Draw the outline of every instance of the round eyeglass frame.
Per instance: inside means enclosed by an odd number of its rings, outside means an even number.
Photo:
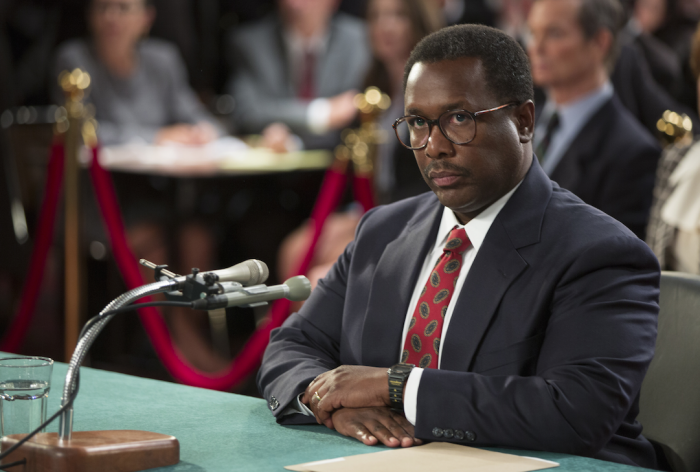
[[[448,110],[443,113],[437,118],[432,120],[420,115],[406,115],[396,119],[392,126],[399,141],[403,146],[411,150],[419,150],[425,148],[429,141],[433,129],[433,125],[437,125],[444,137],[454,144],[461,145],[466,145],[475,139],[477,131],[477,122],[476,117],[480,115],[506,108],[512,106],[518,105],[518,102],[511,102],[494,108],[472,112],[465,110]],[[440,123],[443,116],[454,113],[463,113],[471,116],[474,123],[474,134],[470,140],[463,142],[457,142],[450,138],[445,132]],[[399,135],[398,127],[401,123],[406,121],[407,118],[422,118],[429,126],[427,138],[423,145],[416,147],[409,146],[404,143]]]

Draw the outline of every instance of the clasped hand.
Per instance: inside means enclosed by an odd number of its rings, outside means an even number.
[[[348,436],[353,437],[368,445],[374,445],[379,441],[390,447],[402,446],[408,447],[422,443],[414,435],[414,428],[403,415],[390,409],[387,369],[359,366],[342,366],[317,376],[309,385],[302,396],[301,401],[309,407],[316,417],[317,422]]]

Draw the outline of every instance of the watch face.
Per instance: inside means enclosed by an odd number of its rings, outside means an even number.
[[[397,364],[392,367],[392,370],[396,373],[404,374],[405,373],[410,373],[414,366],[413,364]]]

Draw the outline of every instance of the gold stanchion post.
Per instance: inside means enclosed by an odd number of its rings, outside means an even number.
[[[389,96],[383,93],[377,87],[368,87],[364,93],[357,94],[354,99],[354,103],[360,113],[360,127],[355,129],[350,128],[343,130],[341,134],[342,144],[338,145],[335,150],[336,166],[344,169],[349,161],[353,162],[355,172],[359,175],[370,177],[372,176],[377,145],[382,143],[387,139],[385,131],[379,128],[377,121],[379,115],[390,107],[391,101]]]
[[[80,179],[79,156],[83,123],[86,115],[86,108],[83,103],[90,81],[90,76],[78,68],[71,72],[63,71],[58,78],[66,97],[66,119],[57,123],[57,131],[63,133],[65,154],[64,190],[65,240],[65,330],[64,334],[65,358],[69,360],[77,343],[82,312],[81,295],[82,284],[80,226]]]

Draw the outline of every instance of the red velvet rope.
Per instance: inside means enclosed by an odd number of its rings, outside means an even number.
[[[261,360],[272,330],[280,326],[289,315],[290,302],[284,298],[273,303],[268,321],[254,332],[230,366],[222,371],[211,373],[200,372],[187,362],[173,343],[165,323],[157,309],[153,307],[139,309],[140,318],[157,354],[166,368],[175,379],[183,383],[208,389],[227,390],[242,381],[256,369]],[[0,345],[0,350],[12,352],[19,347],[30,324],[43,274],[48,251],[50,247],[63,174],[64,151],[62,143],[55,142],[52,148],[45,193],[35,246],[32,255],[29,273],[22,295],[21,304],[17,314]],[[124,226],[110,175],[98,162],[98,148],[94,148],[90,174],[98,204],[107,230],[115,260],[128,288],[133,289],[144,284],[138,265],[126,239]],[[338,205],[347,181],[347,175],[330,168],[326,174],[311,216],[313,231],[308,249],[295,274],[302,275],[307,271],[326,220]],[[354,188],[365,210],[371,208],[371,186],[366,178],[363,182],[355,178]]]
[[[140,318],[157,354],[167,369],[174,378],[183,383],[200,387],[219,390],[228,390],[251,374],[258,366],[268,342],[271,330],[281,325],[289,314],[289,300],[283,299],[274,302],[268,321],[254,332],[230,366],[222,371],[211,373],[200,372],[188,363],[177,350],[170,337],[165,322],[156,309],[152,307],[139,310]],[[129,289],[144,285],[134,256],[127,244],[123,225],[111,178],[107,172],[101,167],[97,158],[98,150],[93,149],[93,161],[90,171],[97,198],[110,239],[116,262]],[[303,274],[308,268],[325,221],[338,204],[346,183],[346,175],[331,169],[327,171],[311,217],[314,230],[308,250],[296,273]]]
[[[374,207],[374,198],[371,180],[370,180],[368,176],[355,174],[353,181],[353,190],[355,199],[360,203],[363,208],[363,213]]]
[[[62,142],[55,140],[52,145],[47,171],[47,177],[35,242],[30,261],[27,277],[22,291],[20,305],[16,314],[0,342],[0,350],[7,352],[15,352],[20,346],[30,325],[44,273],[47,258],[53,236],[55,219],[61,191],[64,168],[64,152]]]

